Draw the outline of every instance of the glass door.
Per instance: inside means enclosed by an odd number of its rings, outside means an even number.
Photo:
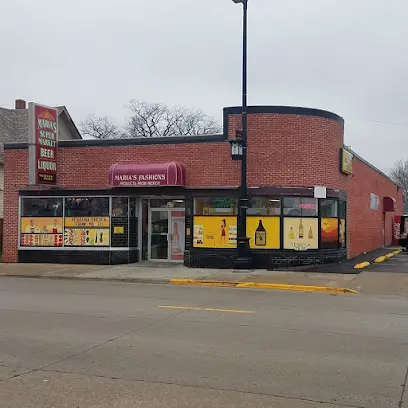
[[[150,228],[149,251],[149,260],[169,260],[169,213],[168,209],[150,209]]]

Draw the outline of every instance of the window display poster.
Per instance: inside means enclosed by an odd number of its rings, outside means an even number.
[[[171,237],[171,260],[184,260],[185,238],[185,218],[183,213],[183,217],[179,216],[179,212],[172,212],[171,221],[172,225],[171,226],[172,230]]]
[[[321,218],[321,247],[325,249],[337,249],[339,241],[339,223],[338,218]]]
[[[21,233],[26,234],[62,234],[63,228],[62,229],[63,222],[63,218],[45,217],[22,217],[20,223],[20,229]]]
[[[345,248],[346,246],[346,220],[344,219],[340,219],[340,226],[339,239],[341,248]]]
[[[81,228],[86,227],[90,228],[95,227],[95,228],[104,227],[109,227],[110,223],[110,218],[108,217],[66,217],[65,220],[65,227],[76,227]]]
[[[90,229],[86,228],[65,228],[64,235],[64,246],[97,246],[106,247],[110,245],[110,230],[107,228]]]
[[[41,234],[35,233],[37,234],[21,234],[20,243],[21,247],[62,247],[63,243],[63,234]]]
[[[318,218],[284,218],[284,249],[289,249],[303,251],[310,249],[318,249]]]
[[[250,239],[249,243],[251,248],[256,249],[280,249],[280,217],[261,217],[251,216],[247,218],[247,235]]]
[[[193,241],[193,247],[210,248],[236,248],[237,244],[237,217],[233,216],[194,216]]]

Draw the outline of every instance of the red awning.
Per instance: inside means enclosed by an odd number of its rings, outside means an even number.
[[[397,208],[396,201],[393,197],[384,196],[386,197],[383,197],[383,211],[386,212],[395,212]]]
[[[147,164],[136,164],[132,163],[120,164],[115,164],[110,167],[108,175],[108,184],[112,186],[123,187],[149,187],[172,186],[185,186],[186,182],[186,173],[184,165],[176,162],[168,162],[170,163]]]

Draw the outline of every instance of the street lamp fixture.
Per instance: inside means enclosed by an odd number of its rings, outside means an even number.
[[[246,230],[246,217],[248,205],[247,182],[247,12],[248,0],[232,0],[235,4],[242,3],[243,7],[243,53],[242,76],[242,132],[238,138],[231,140],[232,160],[241,160],[241,178],[239,191],[237,234],[237,255],[234,265],[236,269],[252,269],[252,260],[249,243]]]
[[[234,139],[229,139],[229,142],[231,146],[231,154],[232,160],[242,160],[243,154],[243,147],[242,132],[237,131]]]

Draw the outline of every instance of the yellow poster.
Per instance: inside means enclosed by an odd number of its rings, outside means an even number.
[[[53,234],[62,233],[63,229],[62,227],[63,223],[63,218],[47,217],[42,218],[38,217],[21,217],[20,228],[21,233],[28,234]]]
[[[193,247],[210,248],[236,248],[237,244],[237,217],[233,216],[199,216],[194,217],[193,240]]]
[[[263,217],[251,216],[247,218],[247,235],[250,239],[249,243],[251,248],[258,249],[280,249],[280,217]]]
[[[339,234],[340,246],[343,248],[347,247],[346,246],[346,220],[344,219],[340,219],[340,230]]]
[[[109,217],[66,217],[65,220],[65,227],[86,227],[90,228],[95,227],[95,228],[104,227],[109,227],[110,223]]]
[[[64,246],[110,246],[110,230],[101,228],[97,229],[77,228],[65,228],[64,235]]]
[[[284,218],[284,249],[291,249],[301,251],[312,249],[318,249],[318,219],[314,218]]]

